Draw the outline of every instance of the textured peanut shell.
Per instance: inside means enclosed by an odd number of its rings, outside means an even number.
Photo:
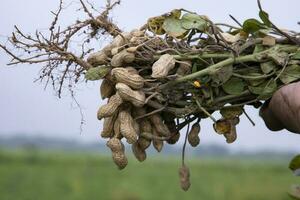
[[[117,139],[121,139],[123,137],[120,131],[120,123],[119,116],[118,116],[114,123],[113,129],[114,133],[114,137],[119,138]]]
[[[151,144],[151,140],[147,139],[143,137],[139,137],[138,141],[137,142],[140,148],[144,150],[146,150]]]
[[[155,139],[153,139],[152,143],[154,148],[159,152],[161,152],[162,149],[164,144],[163,145],[163,141]],[[152,131],[154,136],[160,136],[156,130],[154,128]]]
[[[116,152],[112,154],[112,157],[114,162],[118,167],[120,170],[124,169],[127,165],[128,164],[128,160],[127,157],[126,157],[124,152]]]
[[[101,137],[104,138],[109,138],[113,136],[113,129],[116,118],[115,116],[111,116],[111,117],[104,118],[103,129],[101,133]]]
[[[150,118],[152,124],[155,128],[158,133],[162,136],[163,136],[167,137],[171,135],[171,133],[166,125],[164,124],[162,119],[160,115],[158,114],[153,114],[155,115],[151,115]]]
[[[100,90],[101,98],[103,99],[108,98],[112,96],[114,94],[115,90],[114,84],[110,81],[106,79],[104,79],[101,84],[100,86]]]
[[[182,190],[187,191],[190,187],[191,186],[190,179],[190,173],[188,167],[184,166],[182,166],[179,170],[180,185]]]
[[[144,93],[141,91],[132,90],[130,87],[125,84],[121,83],[117,83],[116,86],[117,93],[118,93],[121,98],[125,101],[132,103],[135,107],[143,107],[145,103],[146,98]]]
[[[125,64],[127,64],[132,63],[135,59],[135,54],[133,53],[128,52],[125,50],[122,51],[113,56],[111,60],[111,66],[114,67],[120,67],[124,65]]]
[[[132,146],[132,151],[134,155],[138,161],[143,162],[146,158],[147,156],[145,150],[140,147],[139,144],[140,143],[134,143]]]
[[[138,136],[135,129],[134,128],[134,122],[130,113],[128,110],[121,110],[119,113],[120,127],[120,131],[121,133],[126,139],[129,144],[132,144],[136,142],[138,138],[137,138]]]
[[[127,85],[133,89],[139,89],[143,87],[144,85],[144,78],[142,77],[134,71],[133,70],[132,68],[114,68],[113,70],[112,68],[111,74],[116,80],[116,82],[121,83],[123,83]]]
[[[111,150],[113,152],[123,152],[125,149],[123,143],[121,142],[122,141],[116,138],[111,138],[106,144]]]
[[[101,120],[103,118],[112,116],[117,110],[119,106],[123,103],[123,101],[119,94],[114,94],[109,100],[107,104],[100,107],[97,114],[98,119]]]
[[[177,143],[180,137],[180,134],[178,130],[177,132],[176,125],[176,124],[174,120],[170,120],[172,121],[166,121],[165,123],[166,125],[170,131],[172,136],[167,140],[165,141],[169,144],[173,144]]]
[[[108,57],[104,51],[102,49],[101,51],[90,54],[88,58],[87,57],[87,62],[93,66],[93,67],[97,67],[97,66],[106,64],[108,61]]]
[[[174,57],[168,54],[164,54],[153,64],[152,69],[152,75],[150,75],[154,78],[163,78],[167,76],[169,72],[170,71],[175,67],[176,59],[175,61]]]
[[[200,141],[199,135],[200,131],[201,127],[200,129],[200,125],[199,123],[195,123],[195,125],[194,123],[188,135],[188,140],[189,144],[193,147],[197,147],[195,146],[199,145]]]

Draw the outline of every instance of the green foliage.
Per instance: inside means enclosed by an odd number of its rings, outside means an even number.
[[[100,66],[98,67],[92,68],[87,71],[85,75],[86,80],[94,81],[95,80],[99,80],[103,78],[107,75],[110,70],[110,67],[104,66]]]
[[[246,85],[244,81],[242,79],[234,77],[233,77],[227,81],[227,82],[222,85],[223,90],[224,90],[227,94],[238,95],[242,94]]]

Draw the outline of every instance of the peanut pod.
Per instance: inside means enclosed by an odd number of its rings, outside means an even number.
[[[175,66],[176,61],[173,56],[168,54],[164,54],[153,64],[152,69],[152,75],[150,75],[154,78],[164,78],[168,75],[169,71],[171,71]]]
[[[183,166],[179,169],[180,185],[182,190],[187,191],[190,187],[191,186],[190,179],[190,175],[189,168],[187,166]]]
[[[146,159],[147,155],[146,156],[146,151],[139,146],[139,142],[138,144],[137,142],[133,144],[132,147],[132,151],[134,155],[137,159],[138,161],[142,162]]]
[[[156,152],[161,152],[162,149],[164,144],[162,140],[154,139],[153,139],[152,143],[154,148],[158,151]],[[154,136],[160,137],[159,133],[157,132],[155,128],[152,130]]]
[[[100,89],[101,98],[103,99],[108,98],[112,96],[114,94],[115,90],[114,84],[110,81],[106,79],[104,79],[101,84]]]
[[[104,52],[106,51],[101,50],[101,51],[90,54],[88,58],[87,57],[87,62],[93,66],[93,67],[97,67],[97,66],[106,64],[108,61],[108,57],[106,53]]]
[[[116,120],[116,116],[110,116],[112,117],[108,117],[104,118],[103,129],[101,133],[101,137],[104,138],[109,138],[113,136],[113,130],[114,124]]]
[[[128,64],[133,62],[135,59],[135,55],[134,53],[130,53],[125,50],[122,50],[122,51],[113,56],[111,60],[111,66],[114,67],[120,67],[124,65],[124,64]]]
[[[137,138],[138,136],[136,131],[134,127],[134,122],[132,117],[128,109],[122,109],[119,113],[120,127],[120,131],[121,133],[126,139],[129,144],[132,144],[136,142],[138,138]]]
[[[158,114],[154,114],[149,117],[153,126],[154,126],[157,132],[161,134],[161,136],[163,136],[167,137],[171,135],[171,133],[166,125],[164,124],[162,119],[160,115]]]
[[[136,107],[140,107],[144,106],[146,98],[144,93],[141,91],[137,91],[133,90],[128,86],[126,84],[120,83],[118,83],[117,82],[116,87],[117,92],[124,101],[127,101],[131,103]]]
[[[103,118],[112,116],[117,110],[119,106],[123,103],[123,101],[119,94],[115,94],[110,98],[109,99],[107,104],[100,107],[97,114],[98,119],[101,120]]]
[[[123,144],[119,139],[115,138],[111,138],[107,143],[106,145],[110,148],[112,152],[112,156],[113,160],[120,170],[125,168],[127,166],[128,162],[128,161],[125,155],[125,148]]]
[[[189,144],[193,147],[197,147],[195,146],[199,145],[200,141],[200,136],[199,138],[200,129],[201,131],[200,125],[199,123],[195,123],[195,125],[194,123],[188,135],[188,140]]]
[[[144,85],[144,78],[139,75],[135,70],[134,68],[114,68],[113,70],[112,68],[111,74],[116,80],[116,82],[121,83],[123,83],[134,89],[139,89],[143,87]]]

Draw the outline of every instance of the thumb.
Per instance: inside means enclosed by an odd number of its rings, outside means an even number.
[[[274,114],[271,109],[268,108],[269,102],[269,100],[265,102],[261,108],[259,113],[260,117],[264,120],[266,127],[272,131],[279,131],[285,128],[285,127],[282,123]]]

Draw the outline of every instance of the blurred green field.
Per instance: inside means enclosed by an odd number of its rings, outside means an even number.
[[[129,166],[124,171],[118,171],[109,157],[84,153],[41,152],[11,151],[0,151],[0,200],[122,200],[151,200],[155,199],[172,200],[181,199],[226,200],[282,200],[289,199],[287,192],[291,184],[300,182],[287,168],[287,163],[276,161],[243,160],[230,158],[216,159],[191,159],[187,162],[191,170],[192,187],[187,193],[179,190],[178,177],[178,169],[180,161],[176,158],[150,156],[146,162],[140,164],[131,157]]]

